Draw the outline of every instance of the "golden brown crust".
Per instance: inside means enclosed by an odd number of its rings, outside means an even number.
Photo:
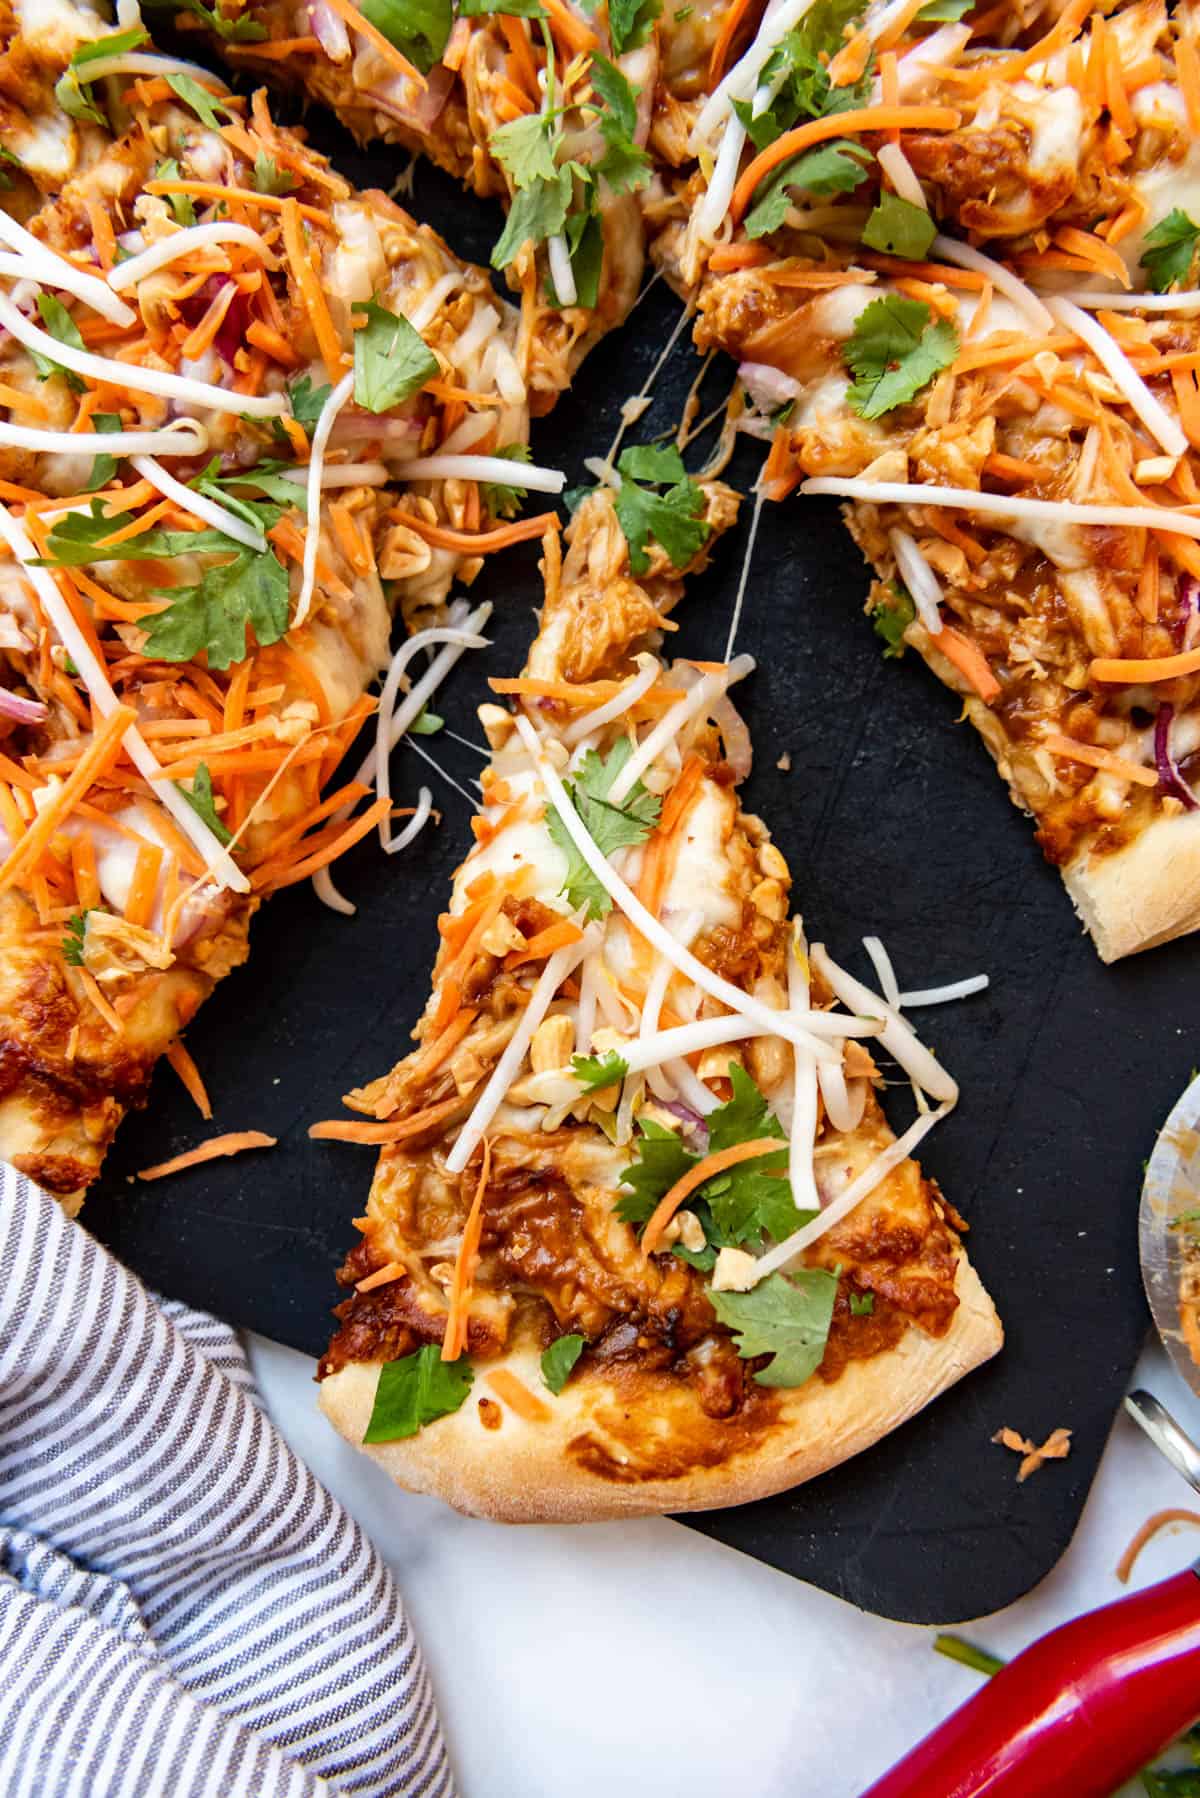
[[[506,1407],[496,1429],[482,1372],[462,1409],[407,1440],[364,1449],[401,1487],[442,1499],[467,1514],[508,1522],[585,1522],[625,1516],[710,1509],[766,1497],[817,1476],[885,1436],[1002,1346],[1000,1319],[966,1256],[961,1257],[955,1282],[959,1304],[949,1331],[938,1339],[911,1327],[892,1353],[853,1363],[832,1386],[815,1380],[796,1390],[770,1394],[760,1429],[741,1428],[733,1452],[710,1465],[682,1467],[674,1477],[640,1473],[619,1389],[601,1373],[572,1380],[557,1399],[547,1399],[548,1420],[528,1423]],[[373,1403],[379,1363],[355,1363],[323,1382],[320,1402],[325,1414],[347,1440],[360,1447]],[[495,1366],[510,1366],[533,1392],[541,1386],[533,1357],[514,1355]]]
[[[1076,908],[1106,963],[1170,941],[1200,927],[1200,812],[1157,818],[1136,838],[1121,849],[1099,855],[1086,852],[1062,870],[1064,880]]]

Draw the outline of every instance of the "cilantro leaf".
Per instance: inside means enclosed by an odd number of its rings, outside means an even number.
[[[38,292],[37,307],[44,327],[48,334],[60,342],[79,350],[85,350],[83,339],[71,314],[62,302],[53,294]],[[82,392],[84,384],[80,377],[36,350],[30,350],[39,380],[45,381],[55,375],[61,376],[73,390]]]
[[[599,1057],[592,1055],[573,1055],[571,1063],[571,1070],[586,1092],[594,1092],[623,1081],[628,1072],[628,1063],[615,1051],[611,1050]]]
[[[853,334],[843,346],[843,357],[854,379],[847,396],[853,412],[870,421],[912,400],[938,372],[950,365],[959,351],[958,330],[944,318],[932,322],[932,310],[926,303],[890,294],[870,303],[858,317]]]
[[[381,1365],[372,1412],[363,1439],[365,1444],[395,1441],[414,1437],[422,1427],[458,1410],[468,1395],[475,1375],[466,1355],[449,1362],[442,1362],[439,1344],[429,1342],[413,1353]]]
[[[517,117],[493,131],[489,139],[489,149],[517,190],[528,188],[539,182],[554,182],[558,177],[551,120],[542,111]]]
[[[515,517],[520,512],[522,503],[528,491],[515,481],[511,483],[485,483],[483,487],[483,498],[486,509],[494,517],[509,519]],[[532,459],[530,447],[523,443],[513,443],[490,452],[492,456],[520,463],[529,463]]]
[[[883,655],[885,659],[898,659],[905,653],[904,633],[916,616],[915,605],[907,590],[897,582],[892,582],[892,600],[878,603],[871,612],[873,628],[884,643]]]
[[[638,780],[619,806],[609,802],[608,793],[632,752],[630,740],[622,737],[605,758],[593,749],[583,759],[576,780],[566,788],[577,815],[605,858],[619,849],[641,845],[657,822],[661,802]],[[552,807],[547,817],[551,838],[567,858],[567,873],[561,888],[573,908],[586,904],[589,917],[605,916],[611,907],[611,897],[578,852],[557,809]]]
[[[145,620],[148,656],[173,661],[187,661],[205,651],[210,669],[223,670],[247,655],[246,628],[252,626],[260,647],[278,641],[287,630],[289,594],[287,573],[273,552],[258,553],[224,537],[222,546],[234,552],[229,560],[207,567],[196,585],[155,591],[170,602],[165,610]]]
[[[613,505],[628,544],[631,570],[635,575],[646,573],[651,563],[645,547],[650,536],[657,540],[674,566],[683,568],[699,551],[709,536],[711,527],[704,516],[705,500],[699,485],[687,476],[676,450],[657,450],[650,446],[633,446],[623,452],[617,464],[623,480]],[[659,485],[671,480],[674,484],[664,493],[655,493],[639,483],[639,470],[643,480]]]
[[[622,72],[609,60],[598,54],[593,54],[588,69],[588,77],[595,92],[608,109],[613,120],[628,137],[633,137],[637,122],[636,98],[629,82]]]
[[[221,12],[219,5],[207,6],[200,0],[162,0],[173,11],[181,8],[192,14],[223,41],[230,43],[242,43],[262,41],[268,37],[267,29],[246,13],[228,16]],[[153,0],[156,7],[161,0]]]
[[[662,0],[609,0],[609,31],[613,49],[618,56],[623,55],[626,50],[638,48],[647,41],[654,26],[662,11]]]
[[[1200,229],[1187,213],[1179,208],[1175,208],[1146,234],[1143,253],[1139,260],[1139,266],[1145,269],[1151,286],[1155,292],[1164,293],[1174,286],[1188,286],[1200,233]]]
[[[421,710],[417,717],[408,725],[409,734],[420,736],[431,736],[436,734],[444,727],[445,719],[433,712],[425,705]]]
[[[795,27],[785,34],[765,64],[759,81],[775,95],[767,109],[755,115],[752,101],[733,101],[734,108],[756,148],[762,150],[802,119],[813,119],[860,107],[868,102],[874,74],[870,62],[857,82],[836,88],[830,85],[827,64],[844,43],[845,26],[858,19],[863,10],[862,0],[817,0]]]
[[[287,478],[287,471],[296,467],[293,463],[268,458],[247,469],[236,469],[224,475],[215,472],[219,465],[219,457],[189,484],[214,498],[253,525],[265,531],[278,521],[280,507],[285,509],[302,505],[304,485]],[[235,498],[229,490],[234,487],[256,488],[276,503],[269,506],[261,502],[249,502]]]
[[[256,191],[273,196],[285,195],[299,185],[297,178],[291,171],[281,167],[263,151],[256,156],[252,177],[252,185]]]
[[[293,384],[288,384],[287,391],[293,417],[309,432],[314,428],[330,395],[331,389],[328,384],[314,389],[310,376],[304,375]]]
[[[757,1383],[770,1387],[799,1387],[814,1373],[822,1360],[831,1322],[838,1283],[836,1275],[823,1269],[804,1269],[790,1277],[773,1273],[748,1293],[710,1291],[709,1298],[719,1320],[733,1331],[738,1353],[744,1360],[771,1353],[772,1361],[754,1376]]]
[[[359,0],[359,9],[365,18],[424,74],[440,61],[449,39],[454,20],[452,0]]]
[[[231,834],[221,821],[215,808],[211,774],[206,764],[201,761],[193,777],[190,789],[181,782],[175,783],[183,797],[222,845],[227,845],[232,840]]]
[[[869,1316],[874,1314],[874,1293],[859,1294],[852,1291],[848,1294],[849,1309],[852,1316]]]
[[[598,120],[605,147],[604,155],[591,163],[595,178],[603,178],[614,193],[632,191],[645,185],[650,179],[651,166],[649,156],[633,142],[637,124],[637,101],[634,89],[621,71],[604,57],[594,54],[588,71],[592,86],[603,107]]]
[[[792,190],[799,189],[821,197],[853,190],[867,179],[873,158],[864,146],[847,139],[837,139],[790,159],[776,174],[766,177],[756,191],[757,199],[745,222],[746,235],[758,239],[782,228],[791,202]]]
[[[222,532],[213,529],[196,532],[152,530],[108,548],[104,540],[120,529],[120,518],[108,516],[101,500],[93,500],[88,512],[63,514],[53,525],[47,540],[48,556],[37,563],[46,566],[85,566],[96,562],[144,559],[169,559],[182,554],[226,550],[242,547]]]
[[[506,268],[527,242],[539,243],[562,232],[572,199],[574,175],[572,165],[558,168],[554,180],[542,180],[519,189],[515,194],[504,229],[491,254],[491,267],[498,269]]]
[[[560,1337],[542,1354],[540,1363],[543,1381],[551,1392],[556,1396],[560,1395],[585,1345],[585,1339],[581,1334],[571,1333]]]
[[[603,231],[599,211],[595,201],[590,169],[588,175],[588,196],[585,204],[567,217],[564,233],[576,291],[574,305],[590,308],[595,306],[598,298],[604,251]],[[551,278],[546,281],[547,295],[553,305],[561,308],[564,303],[557,294]]]
[[[110,454],[104,453],[94,456],[91,475],[83,491],[91,492],[107,485],[113,477],[118,467],[118,458]],[[119,413],[92,413],[91,423],[95,431],[102,434],[110,434],[122,430],[122,421]]]
[[[638,1228],[648,1221],[661,1198],[699,1159],[687,1150],[679,1134],[651,1119],[642,1118],[639,1122],[639,1136],[636,1143],[637,1159],[619,1173],[620,1182],[631,1190],[619,1199],[615,1208],[617,1217]]]
[[[206,126],[215,131],[220,130],[222,113],[228,121],[237,122],[240,114],[218,95],[214,95],[191,76],[184,73],[170,73],[165,78],[169,86],[179,99],[191,108]]]
[[[707,1119],[710,1152],[717,1152],[744,1142],[770,1137],[785,1141],[785,1133],[754,1080],[736,1061],[731,1060],[728,1066],[728,1076],[733,1090],[730,1099],[712,1111]]]
[[[494,14],[536,19],[541,19],[549,16],[539,0],[459,0],[458,10],[459,16],[474,16]]]
[[[438,374],[439,362],[423,339],[405,317],[390,312],[373,299],[362,304],[368,323],[354,334],[354,398],[357,403],[374,414],[388,411],[413,395]]]
[[[122,32],[112,33],[82,46],[74,52],[63,74],[56,83],[55,96],[59,104],[71,117],[107,126],[107,119],[92,95],[90,83],[98,77],[87,72],[90,67],[110,58],[128,53],[149,40],[149,33],[139,24]]]
[[[186,227],[197,223],[194,202],[189,194],[169,194],[164,196],[171,209],[175,222]],[[180,181],[181,171],[178,161],[174,159],[167,159],[157,165],[154,171],[154,179],[165,181]]]
[[[862,243],[877,251],[911,260],[923,261],[936,234],[936,223],[926,210],[892,193],[884,192],[869,217],[862,233]]]
[[[75,913],[67,920],[65,932],[61,942],[62,953],[65,961],[72,966],[82,966],[86,923],[91,908],[86,908]]]
[[[914,23],[947,23],[960,21],[974,6],[976,0],[928,0],[917,14]]]

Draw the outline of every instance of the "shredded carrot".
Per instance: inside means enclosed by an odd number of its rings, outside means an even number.
[[[179,1078],[205,1120],[210,1121],[212,1117],[212,1107],[202,1078],[194,1060],[181,1039],[176,1037],[166,1051],[166,1059]]]
[[[498,1368],[487,1373],[485,1377],[496,1394],[517,1415],[530,1422],[546,1422],[552,1415],[550,1408],[526,1386],[524,1382],[508,1368]]]
[[[285,199],[282,211],[283,240],[289,264],[296,278],[301,297],[331,381],[337,383],[342,377],[344,360],[341,343],[304,240],[298,203],[292,199]]]
[[[145,533],[152,529],[173,507],[173,502],[164,499],[157,505],[131,519],[127,524],[97,542],[97,549],[108,549]]]
[[[1053,734],[1043,738],[1043,746],[1053,754],[1115,775],[1130,782],[1153,788],[1158,786],[1158,776],[1155,770],[1129,761],[1106,749],[1059,734]]]
[[[463,1008],[445,1029],[432,1039],[407,1065],[406,1074],[410,1080],[426,1080],[443,1065],[465,1037],[478,1016],[477,1009]]]
[[[1153,623],[1158,620],[1160,593],[1160,558],[1157,544],[1152,537],[1148,545],[1138,583],[1135,602],[1140,615],[1148,622]]]
[[[1116,1576],[1123,1584],[1128,1582],[1135,1563],[1142,1550],[1159,1531],[1171,1524],[1180,1523],[1200,1524],[1200,1513],[1192,1510],[1172,1507],[1158,1511],[1151,1515],[1135,1534],[1120,1558],[1115,1569]]]
[[[931,642],[959,671],[974,688],[981,699],[989,705],[1000,697],[1002,689],[985,657],[974,642],[950,626],[945,626],[938,634],[931,637]]]
[[[163,856],[163,849],[158,844],[144,843],[138,851],[125,908],[127,922],[143,928],[148,925],[154,906]]]
[[[1047,478],[1050,471],[1031,462],[1000,453],[993,453],[987,457],[983,464],[983,472],[996,478],[1028,485],[1038,485]]]
[[[54,797],[41,811],[25,835],[12,849],[0,868],[0,891],[11,885],[23,874],[34,867],[57,830],[96,779],[110,768],[120,754],[122,736],[137,717],[131,707],[119,706],[102,724],[71,774]]]
[[[505,968],[511,970],[535,960],[544,959],[559,949],[581,940],[583,933],[570,919],[564,919],[541,930],[528,940],[524,949],[505,958]]]
[[[1069,254],[1080,257],[1097,271],[1115,278],[1126,290],[1130,288],[1131,280],[1125,260],[1111,245],[1090,233],[1071,226],[1062,226],[1055,234],[1054,242]]]
[[[112,1032],[117,1035],[124,1035],[124,1027],[120,1017],[103,994],[93,974],[86,967],[79,967],[75,971],[89,1001]]]
[[[997,75],[1006,83],[1016,82],[1029,68],[1045,61],[1073,40],[1092,11],[1093,0],[1071,0],[1050,31],[1026,51],[1015,57],[1011,56],[1000,62],[981,63],[971,72],[980,78],[980,86]]]
[[[374,1271],[363,1279],[355,1283],[355,1290],[360,1293],[369,1292],[404,1276],[407,1270],[403,1263],[390,1261]]]
[[[400,74],[409,78],[421,89],[427,88],[426,79],[380,30],[373,24],[348,0],[329,0],[329,3],[345,24],[368,41],[384,61],[390,63]]]
[[[731,201],[730,211],[735,225],[740,221],[760,180],[772,170],[799,152],[830,138],[893,129],[921,129],[933,131],[953,131],[962,122],[960,113],[949,108],[929,106],[902,106],[893,108],[875,106],[846,111],[810,121],[784,133],[755,157],[739,177]]]
[[[734,0],[723,12],[720,29],[714,42],[710,58],[708,75],[710,88],[715,88],[724,74],[736,36],[745,23],[753,0]]]
[[[246,337],[249,342],[262,350],[273,360],[288,368],[297,367],[303,358],[283,336],[260,319],[255,319],[247,326]]]
[[[146,1181],[162,1178],[214,1159],[233,1156],[252,1149],[275,1147],[278,1139],[259,1131],[250,1130],[229,1133],[212,1138],[194,1148],[168,1160],[139,1171],[138,1177]]]
[[[1200,670],[1200,648],[1161,657],[1153,658],[1095,658],[1089,666],[1089,680],[1095,682],[1135,685],[1150,684],[1191,674]]]
[[[109,213],[105,206],[95,199],[86,198],[85,205],[94,243],[102,268],[106,271],[112,268],[116,259],[116,241]]]
[[[433,546],[459,551],[468,555],[483,555],[523,541],[540,539],[547,528],[557,530],[562,527],[556,514],[537,514],[487,531],[475,532],[459,531],[431,523],[397,506],[391,509],[389,516],[405,525]]]
[[[642,1248],[647,1256],[655,1252],[666,1225],[692,1192],[711,1178],[742,1162],[778,1152],[782,1146],[778,1138],[762,1138],[736,1144],[708,1155],[688,1169],[663,1196],[649,1219],[642,1236]]]
[[[313,206],[293,201],[288,202],[282,197],[235,187],[229,187],[216,182],[166,179],[156,179],[145,183],[145,192],[156,195],[187,194],[194,198],[222,201],[228,203],[239,203],[282,214],[285,204],[296,205],[301,218],[330,228],[333,222],[329,213]]]
[[[744,243],[740,244],[724,244],[716,246],[710,255],[708,265],[711,272],[719,273],[759,267],[773,260],[773,253],[766,245],[759,243]]]
[[[309,35],[254,43],[252,51],[250,46],[235,43],[225,46],[227,50],[235,52],[241,51],[252,54],[256,59],[279,60],[295,55],[321,52],[321,42],[314,36]]]
[[[464,1102],[455,1094],[449,1098],[424,1108],[397,1122],[363,1123],[338,1120],[317,1123],[309,1128],[308,1134],[311,1139],[364,1144],[391,1144],[408,1140],[444,1123]]]
[[[272,872],[269,884],[270,891],[276,891],[304,880],[331,863],[356,844],[379,824],[390,808],[390,800],[381,798],[351,822],[331,841],[285,868]],[[258,887],[260,875],[266,870],[258,869],[252,879],[252,884]]]
[[[599,48],[599,40],[595,33],[580,21],[563,0],[544,0],[545,9],[549,16],[551,32],[555,39],[572,57],[593,52]]]
[[[71,863],[78,903],[82,910],[92,909],[100,904],[101,895],[96,860],[94,841],[90,831],[81,830],[71,838]]]
[[[528,27],[524,19],[508,15],[501,15],[498,20],[510,52],[512,66],[517,76],[519,84],[535,107],[540,104],[541,96]]]
[[[613,679],[587,683],[543,680],[530,677],[490,677],[488,684],[495,693],[554,699],[573,707],[589,707],[601,705],[614,697],[625,683]],[[685,696],[682,690],[657,688],[653,690],[653,701],[672,704]],[[651,700],[651,694],[646,694],[643,703]]]
[[[471,1205],[463,1228],[450,1287],[449,1308],[441,1352],[442,1361],[455,1361],[467,1348],[470,1300],[478,1259],[482,1230],[482,1210],[491,1171],[491,1141],[485,1137],[480,1171]]]
[[[198,323],[181,342],[181,355],[188,360],[198,360],[214,342],[238,290],[234,281],[226,281],[212,300]]]
[[[470,17],[458,17],[455,22],[442,58],[443,65],[455,73],[460,69],[469,44],[472,27]]]

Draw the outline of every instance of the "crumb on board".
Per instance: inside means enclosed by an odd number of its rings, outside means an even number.
[[[991,1441],[1021,1455],[1022,1459],[1017,1474],[1018,1483],[1022,1483],[1049,1460],[1064,1459],[1070,1452],[1072,1431],[1059,1427],[1053,1431],[1041,1446],[1035,1446],[1032,1440],[1006,1426],[995,1432]]]
[[[792,765],[792,758],[789,752],[785,751],[778,759],[775,765],[778,770],[785,773],[790,772]]]

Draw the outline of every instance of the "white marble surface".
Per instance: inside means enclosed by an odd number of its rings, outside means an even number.
[[[933,1631],[882,1621],[667,1520],[593,1526],[513,1529],[463,1519],[434,1502],[403,1494],[334,1434],[315,1408],[311,1363],[292,1351],[252,1336],[250,1357],[268,1408],[290,1442],[363,1524],[395,1568],[428,1659],[464,1798],[730,1798],[853,1798],[977,1685],[977,1676],[932,1652]],[[1189,1504],[1189,1490],[1128,1419],[1119,1418],[1075,1540],[1058,1568],[1037,1590],[1007,1610],[960,1632],[1001,1654],[1011,1654],[1064,1619],[1121,1595],[1113,1566],[1136,1527],[1156,1508]],[[1200,1437],[1200,1407],[1156,1345],[1145,1352],[1133,1383],[1149,1386]],[[1145,1584],[1178,1570],[1200,1553],[1200,1532],[1183,1527],[1164,1532],[1141,1556],[1132,1584]],[[1034,1477],[1054,1479],[1053,1464]]]

